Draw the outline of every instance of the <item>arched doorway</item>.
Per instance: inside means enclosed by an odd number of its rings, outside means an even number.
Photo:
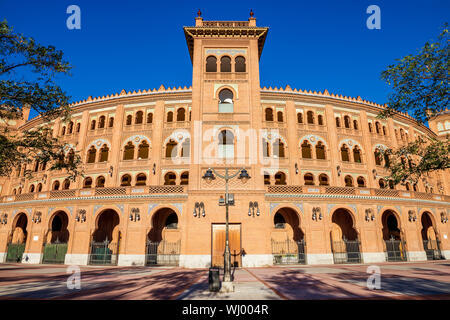
[[[339,208],[332,214],[332,226],[330,234],[331,244],[333,255],[334,263],[338,264],[341,263],[361,263],[360,244],[357,231],[354,227],[354,221],[351,213],[347,209]]]
[[[151,221],[152,225],[147,237],[146,250],[146,265],[172,265],[179,266],[179,259],[181,243],[181,235],[179,230],[178,217],[175,211],[170,208],[161,208],[154,213]]]
[[[22,261],[23,251],[24,253],[27,237],[27,230],[28,219],[26,214],[22,212],[17,215],[15,220],[13,224],[12,231],[10,235],[8,240],[8,244],[6,262],[14,262],[19,263]]]
[[[69,221],[68,216],[64,211],[57,211],[52,217],[49,222],[49,228],[44,239],[43,244],[43,258],[42,263],[64,263],[67,250],[67,245],[69,237],[68,224]]]
[[[96,228],[92,235],[91,244],[91,248],[89,258],[89,264],[116,265],[118,260],[120,237],[119,227],[120,219],[118,213],[112,209],[106,209],[100,213],[97,219]]]
[[[306,263],[305,241],[303,232],[300,227],[300,219],[298,213],[292,208],[285,207],[278,209],[273,217],[272,236],[271,240],[273,260],[274,264],[302,264]]]
[[[391,210],[386,210],[382,216],[382,221],[383,229],[382,229],[384,244],[385,244],[386,260],[389,261],[407,261],[405,242],[403,238],[402,232],[399,225],[399,220],[395,212]]]
[[[440,243],[431,214],[431,213],[427,212],[422,213],[421,222],[422,226],[421,233],[422,239],[425,252],[426,252],[427,260],[436,260],[443,259],[440,249]]]

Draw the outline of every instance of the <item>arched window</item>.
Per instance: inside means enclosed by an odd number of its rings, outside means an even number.
[[[128,174],[124,174],[120,180],[120,186],[123,187],[127,187],[131,186],[131,176]]]
[[[233,112],[233,100],[234,96],[232,91],[228,89],[225,88],[219,92],[219,112],[222,113],[228,113]]]
[[[389,187],[391,189],[395,189],[395,186],[393,181],[391,180],[388,181]]]
[[[39,168],[39,162],[37,159],[34,164],[34,172],[37,172]]]
[[[382,127],[383,135],[387,135],[386,128],[385,126]]]
[[[65,135],[66,131],[66,127],[64,125],[62,128],[61,135]]]
[[[235,72],[246,72],[246,69],[245,58],[241,56],[239,56],[235,58]]]
[[[35,189],[35,186],[33,185],[31,185],[29,189],[29,193],[33,193]]]
[[[329,179],[327,175],[325,174],[320,174],[319,177],[319,185],[328,186],[329,186]]]
[[[93,146],[92,145],[88,151],[87,162],[88,163],[94,163],[96,159],[96,151],[97,151],[95,147]]]
[[[342,145],[341,150],[341,155],[342,161],[350,161],[349,158],[349,151],[346,145],[344,145],[346,144]]]
[[[104,176],[99,176],[96,180],[96,188],[103,188],[105,185],[105,180]]]
[[[227,56],[222,56],[220,62],[221,60],[220,71],[223,72],[231,72],[231,58]]]
[[[191,139],[187,138],[183,141],[181,149],[181,157],[190,157],[190,140]]]
[[[353,187],[353,178],[351,176],[347,175],[347,177],[346,175],[344,179],[345,183],[345,186],[348,187]]]
[[[146,184],[146,180],[147,178],[145,174],[143,173],[141,173],[136,176],[136,181],[135,185],[138,186],[145,186]]]
[[[76,128],[76,132],[79,133],[81,128],[81,124],[79,123],[77,123]]]
[[[308,111],[307,114],[307,123],[310,124],[314,124],[314,115],[312,111]]]
[[[381,165],[382,161],[381,153],[379,149],[377,147],[374,152],[375,161],[376,165]]]
[[[172,158],[177,157],[177,142],[176,142],[173,140],[168,140],[170,141],[166,144],[166,148],[165,157],[168,158]]]
[[[83,184],[83,188],[91,188],[92,186],[92,182],[93,182],[91,177],[87,177],[86,179],[85,177]]]
[[[274,119],[273,112],[272,108],[266,108],[265,111],[265,121],[273,121]]]
[[[60,186],[60,182],[59,181],[55,181],[53,184],[52,190],[59,190]]]
[[[379,134],[381,133],[380,123],[379,122],[375,122],[376,133]]]
[[[176,177],[175,173],[171,172],[169,172],[165,174],[164,179],[164,185],[175,185],[176,183]]]
[[[232,132],[228,130],[222,130],[219,134],[218,139],[219,137],[219,157],[222,158],[233,158],[234,156],[234,136]]]
[[[138,111],[135,116],[135,124],[142,124],[143,122],[143,113],[142,111]]]
[[[358,121],[357,120],[353,120],[353,126],[355,130],[358,130],[359,129],[358,125]]]
[[[91,127],[90,128],[91,130],[95,130],[96,126],[96,120],[92,120],[91,123]]]
[[[277,172],[275,175],[275,185],[286,185],[286,177],[285,173],[281,172]]]
[[[262,141],[262,145],[263,157],[269,157],[269,144],[265,138],[263,138]]]
[[[177,121],[181,121],[179,122],[185,121],[185,109],[183,108],[179,108],[177,111]]]
[[[319,125],[323,125],[324,124],[323,121],[323,116],[322,115],[318,115],[318,123]]]
[[[123,160],[130,160],[134,159],[134,154],[135,148],[134,144],[130,141],[125,145],[124,149]]]
[[[341,122],[339,117],[336,117],[336,127],[339,127],[337,128],[341,127]]]
[[[404,131],[403,129],[400,129],[400,132],[401,140],[405,140]]]
[[[299,112],[298,114],[297,112],[297,122],[301,124],[303,123],[303,114]]]
[[[217,58],[213,56],[208,56],[206,60],[206,72],[217,72]]]
[[[345,128],[350,128],[350,117],[346,115],[345,117],[344,115],[344,124]]]
[[[308,159],[312,158],[312,155],[311,146],[307,140],[306,140],[302,143],[301,148],[302,154],[302,158],[308,158]]]
[[[368,124],[370,134],[371,133],[373,132],[372,124],[370,121]]]
[[[170,110],[167,114],[167,122],[173,122],[173,112],[171,111]]]
[[[126,120],[126,125],[131,125],[132,123],[132,115],[127,115]]]
[[[386,188],[386,183],[384,179],[379,179],[379,187],[382,189]]]
[[[274,142],[273,147],[273,154],[275,157],[284,158],[285,156],[285,152],[284,143],[280,140],[282,139],[278,139]]]
[[[189,183],[189,172],[183,172],[180,177],[180,185],[188,185]]]
[[[108,124],[109,128],[112,128],[114,125],[114,117],[110,117],[109,120],[109,126]]]
[[[269,173],[265,172],[264,173],[264,184],[266,185],[270,185],[270,177]]]
[[[326,159],[325,151],[325,147],[321,141],[319,141],[316,146],[315,148],[316,150],[316,158],[319,159]]]
[[[131,186],[131,175],[127,174],[126,174],[121,177],[121,186]]]
[[[283,113],[282,111],[278,111],[277,114],[277,121],[279,122],[283,122]]]
[[[148,112],[147,119],[147,123],[149,124],[153,122],[153,114],[151,111],[149,114]]]
[[[416,193],[418,191],[418,187],[416,183],[414,184],[413,185],[413,189]]]
[[[99,162],[107,162],[108,160],[109,149],[107,145],[105,143],[100,150],[100,155]]]
[[[149,145],[145,140],[141,142],[141,143],[138,147],[138,159],[147,159],[149,154]]]
[[[73,121],[71,121],[68,126],[68,134],[72,134],[73,132],[73,125],[74,125]]]
[[[360,177],[357,178],[357,183],[359,188],[363,188],[366,187],[366,183],[364,178],[360,176]]]
[[[314,178],[313,174],[309,173],[308,173],[304,175],[304,184],[307,185],[314,185]]]
[[[407,182],[405,185],[406,190],[409,191],[410,191],[411,187],[410,189],[410,184]]]
[[[101,116],[99,119],[98,128],[104,128],[105,126],[106,119],[105,116]]]
[[[18,194],[21,194],[22,192],[22,188],[19,187],[18,190]]]
[[[41,192],[42,190],[42,183],[39,183],[37,187],[37,192]]]
[[[354,162],[358,163],[362,163],[361,152],[361,151],[358,146],[355,146],[353,149],[353,158]]]

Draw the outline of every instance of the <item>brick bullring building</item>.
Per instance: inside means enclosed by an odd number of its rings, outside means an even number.
[[[72,182],[64,171],[46,171],[46,164],[34,162],[26,168],[35,172],[32,179],[25,179],[23,167],[16,168],[9,178],[0,180],[0,262],[141,265],[167,264],[185,267],[204,267],[223,264],[225,224],[225,181],[218,177],[227,167],[232,174],[244,169],[251,175],[249,180],[234,178],[228,181],[231,261],[236,266],[263,266],[277,264],[371,263],[385,261],[410,261],[450,258],[450,225],[447,221],[450,209],[450,181],[448,172],[432,173],[417,184],[394,185],[385,179],[387,158],[380,157],[376,151],[389,147],[398,147],[421,136],[444,136],[450,132],[450,114],[445,113],[430,122],[431,130],[405,114],[397,114],[392,118],[383,120],[376,118],[383,106],[362,99],[322,92],[304,91],[290,88],[260,88],[259,62],[268,31],[267,27],[257,27],[255,17],[246,21],[204,21],[199,15],[193,27],[185,27],[184,32],[193,67],[192,87],[142,90],[88,99],[73,104],[71,119],[67,122],[57,119],[50,123],[54,136],[66,144],[67,160],[76,152],[82,157],[85,175]],[[42,118],[15,123],[18,131],[42,126]],[[209,182],[202,178],[211,167],[217,178]]]

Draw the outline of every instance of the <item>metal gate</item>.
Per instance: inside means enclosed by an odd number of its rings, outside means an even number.
[[[306,258],[305,249],[306,245],[304,240],[299,241],[289,240],[289,239],[282,241],[276,241],[272,239],[272,244],[273,264],[306,264]]]
[[[405,242],[401,240],[396,240],[392,238],[389,240],[385,240],[386,250],[386,261],[407,261]]]
[[[25,243],[9,243],[8,246],[7,253],[6,262],[13,262],[18,263],[22,261],[22,257],[25,249]]]
[[[55,241],[57,242],[44,244],[43,253],[43,258],[42,262],[43,264],[47,263],[52,264],[64,264],[65,260],[65,256],[67,252],[67,248],[68,244],[66,243],[60,243],[59,241]]]
[[[118,257],[118,248],[119,250],[118,242],[112,242],[107,240],[100,242],[91,242],[91,248],[89,256],[89,264],[96,265],[117,265]]]
[[[360,242],[357,240],[344,240],[338,241],[332,241],[333,260],[335,264],[352,263],[361,263]]]
[[[440,241],[438,240],[423,240],[423,246],[426,253],[427,259],[428,260],[438,260],[443,259],[440,249]]]
[[[146,248],[146,265],[162,265],[179,266],[179,258],[180,252],[181,240],[174,242],[169,242],[165,240],[160,241],[147,241]]]

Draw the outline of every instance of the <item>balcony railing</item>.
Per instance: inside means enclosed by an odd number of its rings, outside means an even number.
[[[0,197],[0,203],[9,203],[21,201],[43,200],[48,199],[55,199],[78,198],[100,196],[112,196],[144,194],[153,194],[157,195],[174,194],[178,194],[180,195],[186,193],[186,186],[182,185],[160,185],[156,186],[138,186],[116,187],[93,188],[73,189],[52,191],[46,192],[34,193],[6,196]]]

